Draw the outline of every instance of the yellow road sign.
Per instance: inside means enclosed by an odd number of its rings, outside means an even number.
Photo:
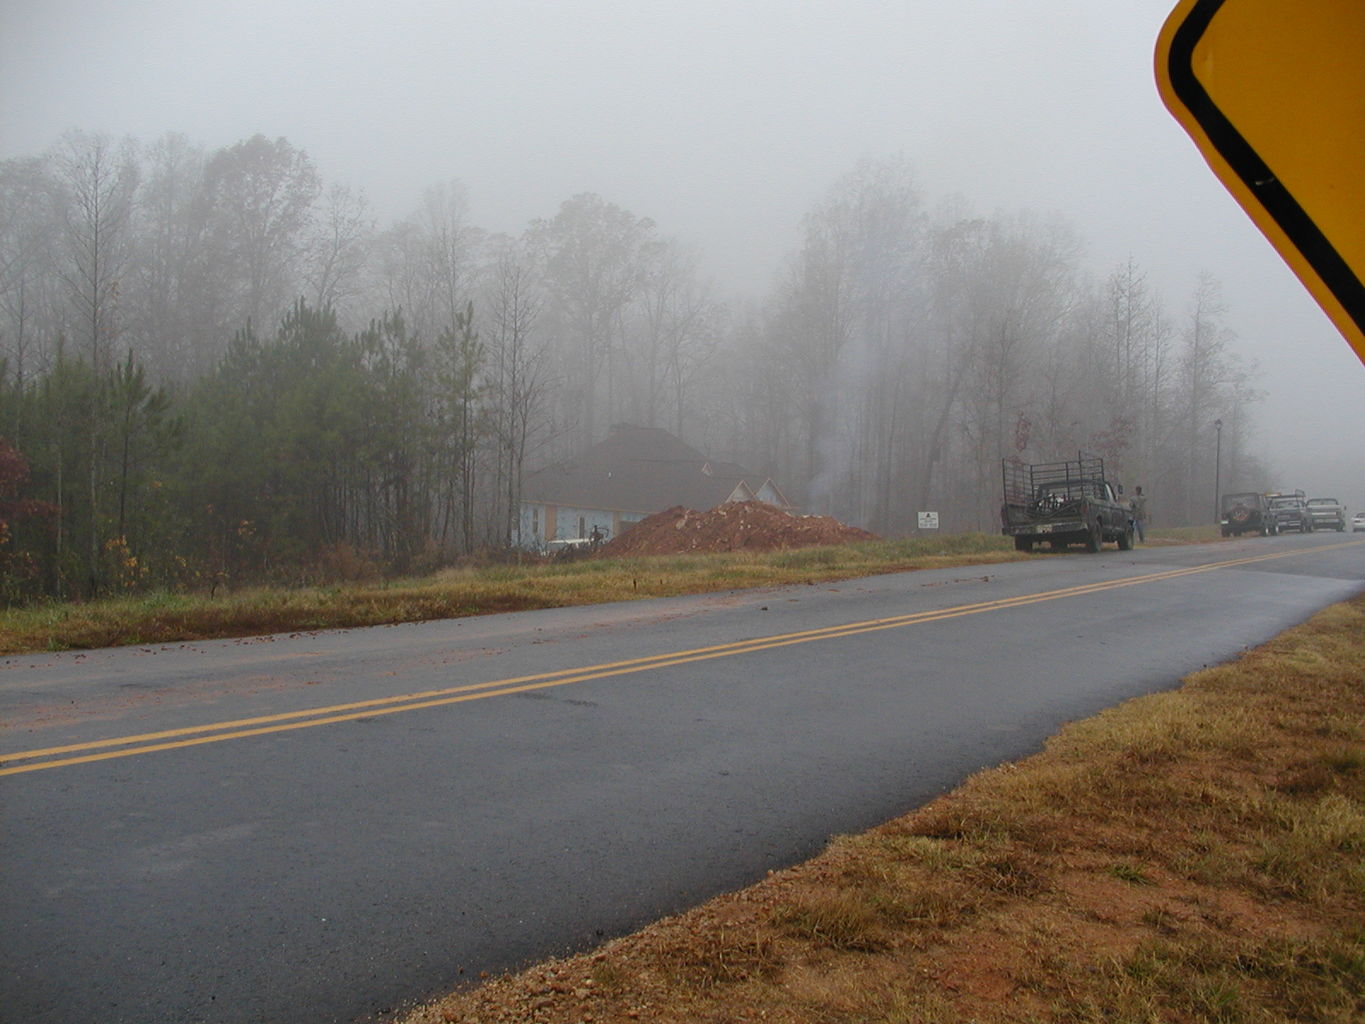
[[[1193,139],[1211,168],[1284,258],[1365,363],[1365,3],[1360,0],[1181,0],[1162,29],[1156,51],[1156,78],[1163,102]]]

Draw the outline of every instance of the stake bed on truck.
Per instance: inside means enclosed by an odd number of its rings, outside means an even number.
[[[1131,506],[1120,498],[1122,487],[1112,484],[1106,477],[1102,458],[1081,452],[1076,460],[1030,465],[1007,457],[1002,464],[1004,502],[1001,513],[1002,533],[1014,538],[1016,550],[1031,551],[1034,544],[1046,541],[1055,549],[1074,543],[1084,544],[1087,551],[1098,552],[1104,541],[1116,541],[1120,550],[1130,550],[1133,545],[1135,528]]]

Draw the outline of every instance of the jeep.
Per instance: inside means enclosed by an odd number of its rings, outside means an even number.
[[[1222,495],[1220,506],[1220,528],[1223,537],[1236,536],[1249,532],[1265,536],[1270,531],[1265,496],[1257,492],[1242,492]]]

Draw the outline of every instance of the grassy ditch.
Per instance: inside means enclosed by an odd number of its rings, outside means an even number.
[[[843,579],[885,572],[998,563],[1042,555],[1018,555],[1005,537],[983,534],[963,534],[756,553],[744,552],[623,559],[594,558],[546,563],[500,564],[442,571],[430,577],[300,588],[256,588],[218,594],[162,592],[82,603],[47,603],[0,612],[0,655],[32,651],[164,643],[421,621],[502,612]],[[1161,531],[1148,536],[1151,544],[1191,543],[1217,539],[1216,527],[1203,531]]]
[[[851,578],[883,572],[962,565],[989,564],[1022,558],[1002,536],[968,534],[756,553],[696,554],[627,559],[589,558],[542,563],[500,564],[443,571],[427,578],[290,589],[260,588],[215,595],[161,593],[76,604],[45,604],[0,612],[0,654],[49,649],[85,649],[105,646],[149,644],[433,620],[482,614]]]
[[[447,1022],[807,1022],[1137,1024],[1172,1022],[1348,1024],[1365,1018],[1365,597],[1327,610],[1234,663],[1196,673],[1177,690],[1134,700],[1064,729],[1035,757],[978,773],[956,791],[870,833],[836,838],[820,857],[582,955],[538,965],[419,1009],[404,1024]]]

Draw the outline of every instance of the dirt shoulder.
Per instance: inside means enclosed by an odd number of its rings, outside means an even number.
[[[977,774],[951,794],[867,834],[835,838],[822,856],[578,956],[546,962],[419,1008],[403,1024],[522,1022],[907,1022],[1101,1021],[1354,1022],[1365,1016],[1365,598],[1333,607],[1234,663],[1197,673],[1173,691],[1132,701],[1064,729],[1036,756]]]

